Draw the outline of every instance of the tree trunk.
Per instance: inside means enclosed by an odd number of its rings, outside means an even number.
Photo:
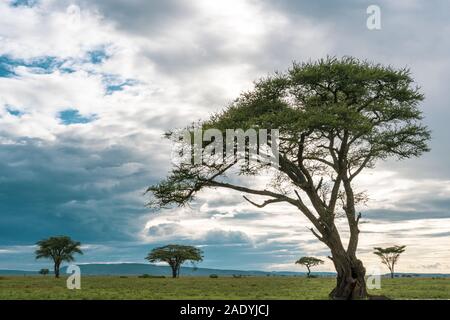
[[[310,269],[308,265],[307,267],[307,271],[308,269],[307,274],[308,279],[310,276]]]
[[[368,297],[365,279],[365,269],[361,261],[346,254],[333,254],[332,258],[337,272],[337,277],[336,286],[329,295],[331,299],[338,300],[354,300],[367,299]]]
[[[337,300],[354,300],[367,299],[368,296],[365,279],[365,269],[362,262],[356,258],[356,252],[358,244],[359,232],[358,224],[360,215],[356,216],[354,193],[353,192],[350,181],[346,175],[343,181],[346,197],[346,201],[343,207],[347,218],[350,234],[347,250],[345,251],[341,238],[333,221],[329,222],[325,235],[325,242],[331,250],[333,262],[337,272],[337,277],[336,286],[330,294],[330,298]]]
[[[172,278],[177,278],[177,267],[175,266],[171,266],[172,268]]]
[[[59,266],[60,268],[59,264],[55,263],[54,268],[55,277],[58,278],[59,278],[60,271],[59,268],[60,270]]]

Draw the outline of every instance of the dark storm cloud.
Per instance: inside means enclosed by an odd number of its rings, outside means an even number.
[[[243,232],[239,231],[229,231],[218,229],[214,229],[209,231],[202,237],[201,241],[207,244],[231,244],[229,243],[237,244],[242,243],[246,244],[247,243],[251,243],[251,240],[248,235]]]
[[[181,228],[180,224],[174,223],[162,223],[160,224],[151,226],[148,230],[147,235],[154,237],[159,237],[171,235],[176,235],[177,233]]]
[[[101,0],[87,1],[83,0],[81,5],[97,8],[107,20],[117,23],[118,29],[144,36],[150,36],[155,33],[163,31],[170,25],[176,24],[179,20],[191,15],[194,13],[188,1],[174,0],[159,1],[157,0]]]
[[[3,244],[33,242],[43,237],[56,234],[67,234],[84,241],[123,239],[131,239],[139,226],[138,221],[147,210],[144,206],[145,198],[139,196],[151,180],[151,168],[141,164],[146,162],[145,156],[124,145],[99,148],[89,147],[89,141],[60,141],[50,143],[34,139],[23,139],[20,144],[1,145],[0,152],[0,240]]]
[[[450,232],[443,232],[439,233],[434,233],[428,234],[425,236],[435,237],[439,237],[437,238],[444,237],[450,237]]]
[[[406,220],[429,219],[441,219],[450,218],[450,210],[445,210],[439,211],[431,209],[432,210],[424,211],[419,210],[417,211],[410,210],[406,211],[381,209],[374,210],[368,210],[363,213],[363,218],[366,218],[375,220],[396,221]]]
[[[312,20],[316,20],[317,24],[320,21],[324,23],[348,23],[350,17],[353,22],[357,18],[351,15],[358,11],[365,10],[369,5],[373,4],[373,1],[361,0],[340,0],[332,1],[324,0],[312,1],[302,0],[298,1],[294,0],[283,0],[279,1],[263,1],[274,10],[278,10],[289,16],[296,16],[302,18],[307,18]],[[365,17],[360,17],[360,21],[365,23]]]

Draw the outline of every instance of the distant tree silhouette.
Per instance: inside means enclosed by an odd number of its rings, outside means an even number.
[[[41,269],[40,268],[39,274],[44,275],[50,274],[49,273],[49,269],[45,268]]]
[[[307,277],[311,277],[310,276],[311,271],[310,268],[324,263],[324,261],[320,259],[313,257],[309,257],[305,256],[307,257],[302,257],[294,263],[306,266],[307,270],[308,270],[307,275]]]
[[[68,236],[56,236],[41,240],[37,242],[38,248],[35,252],[37,259],[45,258],[52,259],[54,263],[54,269],[55,277],[59,279],[60,269],[61,263],[65,261],[70,262],[75,260],[73,256],[76,253],[83,254],[80,248],[81,244],[80,242],[74,241]]]

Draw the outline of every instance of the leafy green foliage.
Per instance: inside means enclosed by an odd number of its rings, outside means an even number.
[[[324,263],[324,261],[320,259],[313,257],[303,257],[301,258],[294,263],[299,264],[311,267],[319,265]]]
[[[41,240],[37,242],[38,248],[35,253],[36,255],[36,259],[45,258],[51,258],[56,261],[65,261],[69,262],[74,261],[74,253],[83,254],[80,248],[81,244],[80,242],[74,241],[68,236],[58,236],[56,237],[51,237],[47,239]]]

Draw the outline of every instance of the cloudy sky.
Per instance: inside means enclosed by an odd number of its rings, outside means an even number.
[[[382,266],[371,252],[371,247],[404,244],[408,247],[397,269],[404,272],[450,272],[450,210],[449,127],[450,39],[449,2],[404,0],[388,1],[271,1],[235,0],[218,1],[80,0],[0,0],[0,269],[36,269],[49,263],[33,259],[34,242],[47,236],[66,234],[83,243],[85,254],[78,262],[141,262],[150,248],[171,242],[199,245],[206,251],[203,267],[275,270],[303,270],[292,263],[301,255],[327,256],[328,252],[307,229],[309,222],[290,206],[274,205],[259,210],[244,201],[240,193],[221,190],[202,192],[190,208],[177,208],[154,212],[146,208],[143,193],[147,186],[164,177],[170,165],[170,145],[161,137],[163,132],[203,118],[220,109],[244,90],[251,88],[253,80],[278,70],[286,70],[293,61],[323,58],[327,55],[349,55],[399,67],[408,66],[427,97],[422,105],[426,122],[433,131],[432,151],[420,158],[399,163],[392,161],[378,164],[376,170],[366,172],[358,181],[358,189],[368,191],[370,200],[362,210],[363,220],[359,254],[369,269]],[[381,7],[381,30],[368,30],[366,9],[372,3]],[[333,270],[328,261],[320,270]]]

